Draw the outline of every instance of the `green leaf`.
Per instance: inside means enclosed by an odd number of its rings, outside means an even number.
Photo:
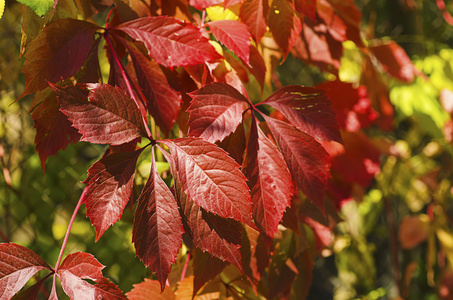
[[[45,15],[51,10],[54,5],[54,1],[52,0],[16,0],[19,2],[31,8],[37,15],[41,17]]]

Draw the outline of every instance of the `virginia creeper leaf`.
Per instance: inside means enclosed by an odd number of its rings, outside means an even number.
[[[316,23],[309,19],[306,19],[303,26],[301,35],[297,39],[293,48],[293,53],[296,57],[300,58],[306,62],[317,66],[323,70],[335,73],[340,66],[340,60],[343,54],[343,48],[341,42],[333,38],[327,27],[324,23],[318,22]]]
[[[195,246],[202,250],[203,252],[207,252],[211,255],[218,258],[223,261],[227,261],[235,265],[238,269],[242,270],[240,249],[241,243],[241,229],[240,225],[237,221],[222,218],[206,211],[197,205],[180,189],[179,197],[180,206],[185,217],[184,219],[187,227],[186,231],[192,239]]]
[[[238,126],[234,132],[227,137],[220,143],[218,143],[219,147],[225,150],[238,164],[242,165],[243,160],[244,152],[246,148],[246,139],[244,127],[242,123],[238,125]]]
[[[357,183],[364,187],[368,187],[374,177],[380,170],[380,159],[381,153],[372,143],[368,137],[361,132],[349,132],[343,131],[344,145],[340,145],[333,142],[323,144],[325,148],[331,156],[332,166],[332,170],[339,173],[343,182],[350,183]]]
[[[62,111],[79,131],[82,136],[81,140],[93,143],[103,144],[120,145],[131,141],[142,136],[147,136],[141,114],[134,101],[120,89],[106,84],[92,84],[85,86],[91,88],[87,100],[80,91],[83,85],[60,87],[50,83],[50,85],[57,95]]]
[[[263,89],[266,72],[266,66],[263,58],[259,51],[253,46],[250,46],[250,56],[249,65],[245,64],[250,73],[254,76],[260,85],[262,90]]]
[[[90,253],[78,252],[69,255],[64,259],[58,271],[63,289],[68,296],[72,299],[126,299],[121,290],[114,284],[104,278],[101,271],[104,267]],[[97,283],[93,285],[81,279],[91,279]]]
[[[55,94],[50,88],[48,88],[41,91],[37,92],[34,97],[32,104],[32,118],[34,121],[34,127],[36,130],[36,134],[34,142],[40,158],[42,168],[45,170],[45,163],[48,157],[56,154],[60,149],[63,150],[71,143],[76,143],[80,140],[80,135],[65,115],[59,111],[60,107]]]
[[[177,117],[181,102],[181,95],[170,87],[164,74],[157,63],[153,59],[150,60],[144,55],[131,43],[127,43],[126,46],[131,57],[140,87],[148,102],[148,109],[157,124],[166,135],[168,135],[169,131],[173,126]]]
[[[358,8],[355,4],[354,0],[317,0],[317,12],[321,19],[324,19],[326,25],[328,25],[333,36],[335,37],[334,31],[342,32],[341,26],[343,26],[338,20],[340,18],[346,28],[346,38],[354,42],[358,47],[365,47],[361,38],[360,27],[362,14]],[[324,13],[327,6],[331,6],[333,10],[333,13]]]
[[[324,91],[295,85],[293,86],[286,86],[276,91],[263,102],[260,104],[267,104],[277,109],[298,129],[318,139],[329,141],[333,140],[341,143],[342,140],[332,107],[332,104],[326,96]]]
[[[198,28],[191,24],[183,22],[174,17],[162,17],[148,17],[142,18],[121,24],[117,29],[126,33],[136,40],[144,42],[148,50],[151,57],[155,59],[157,63],[161,64],[167,67],[195,65],[222,58],[205,37],[202,36]]]
[[[331,34],[334,39],[340,42],[343,42],[347,40],[347,26],[342,18],[338,16],[336,10],[328,0],[318,0],[318,14],[320,18],[327,27],[327,31]]]
[[[295,7],[296,11],[297,11],[308,17],[313,21],[316,21],[317,0],[295,0]]]
[[[296,184],[312,202],[313,202],[323,211],[324,192],[327,187],[327,182],[330,177],[330,165],[329,156],[322,146],[311,136],[299,131],[289,124],[269,117],[265,117],[267,123],[279,147],[282,152],[289,169]]]
[[[193,273],[194,277],[193,288],[193,295],[194,297],[197,293],[204,285],[206,283],[222,272],[222,270],[226,267],[227,263],[219,259],[212,256],[208,252],[203,252],[196,247],[193,253]]]
[[[330,81],[317,86],[320,89],[326,90],[326,95],[332,102],[332,107],[339,125],[341,128],[351,132],[356,132],[363,128],[366,128],[372,125],[378,116],[377,112],[373,108],[370,99],[368,98],[367,91],[365,86],[359,86],[358,88],[354,88],[352,84],[338,81]]]
[[[47,278],[48,277],[44,277],[44,278],[38,281],[38,282],[24,290],[21,291],[15,295],[12,299],[13,300],[23,300],[38,299],[38,294],[42,287],[44,282]],[[51,300],[53,299],[48,298]]]
[[[92,47],[95,32],[100,28],[91,23],[83,21],[71,19],[61,19],[45,27],[39,36],[34,39],[31,44],[25,55],[25,61],[22,70],[26,78],[25,89],[19,98],[43,89],[47,87],[47,81],[53,82],[57,82],[70,77],[76,73],[81,67],[85,61]]]
[[[149,267],[151,272],[155,273],[161,285],[161,290],[164,290],[166,281],[172,265],[174,263],[180,247],[182,243],[183,226],[176,201],[173,195],[165,183],[159,176],[155,162],[153,157],[150,176],[138,200],[138,205],[135,212],[132,241],[135,245],[136,255]]]
[[[269,28],[273,35],[274,39],[281,49],[283,53],[283,60],[285,60],[289,52],[295,43],[301,32],[302,28],[302,24],[300,20],[294,13],[292,5],[289,1],[285,0],[273,0],[267,17]]]
[[[213,21],[208,23],[210,30],[217,40],[224,45],[230,50],[247,63],[249,63],[250,50],[251,42],[251,35],[249,31],[247,26],[243,23],[237,21],[229,20],[219,20],[217,21]]]
[[[244,161],[243,171],[246,175],[251,192],[253,217],[258,228],[265,232],[269,237],[273,237],[286,209],[290,204],[293,186],[290,173],[281,153],[277,149],[277,148],[264,134],[253,119],[246,157]]]
[[[170,150],[175,163],[175,167],[184,192],[200,206],[207,211],[225,218],[230,218],[254,226],[251,217],[251,201],[245,177],[239,170],[239,166],[225,151],[211,143],[195,138],[182,138],[163,142]]]
[[[119,220],[131,196],[132,192],[133,179],[137,158],[144,149],[140,149],[133,152],[114,153],[103,158],[92,165],[88,171],[88,177],[83,183],[88,184],[82,196],[87,208],[87,215],[96,229],[96,240],[98,240],[109,227]]]
[[[12,243],[0,243],[0,299],[11,299],[27,282],[31,278],[38,272],[45,269],[52,270],[52,268],[40,258],[37,254],[23,246]]]
[[[204,252],[208,252],[213,256],[225,261],[231,262],[240,269],[242,269],[241,262],[240,244],[241,240],[241,228],[239,222],[229,219],[225,219],[208,212],[197,205],[194,201],[190,199],[184,191],[177,170],[177,164],[174,158],[166,152],[162,151],[167,160],[170,164],[175,184],[175,190],[181,213],[186,234],[190,237],[194,245]]]
[[[267,26],[266,18],[268,11],[268,0],[245,0],[241,7],[239,16],[243,23],[249,27],[251,33],[254,37],[256,42],[258,43],[266,32]]]
[[[233,87],[224,83],[212,83],[203,87],[196,91],[189,94],[193,99],[188,110],[190,112],[189,123],[189,135],[202,138],[206,141],[211,142],[221,141],[227,136],[231,134],[241,122],[244,103],[248,100]]]
[[[171,288],[167,287],[162,293],[161,288],[159,281],[145,278],[145,280],[138,284],[134,284],[132,290],[126,294],[128,299],[131,300],[156,299],[154,300],[171,300],[175,299],[175,295]]]
[[[202,10],[205,8],[222,3],[224,1],[222,0],[189,0],[189,4],[194,7],[200,10]]]
[[[404,50],[398,44],[393,41],[390,42],[368,47],[371,51],[380,62],[385,70],[391,75],[396,78],[402,81],[407,82],[412,82],[414,78],[415,74],[415,68],[410,59]]]

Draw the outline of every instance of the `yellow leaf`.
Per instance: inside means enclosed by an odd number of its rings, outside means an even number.
[[[0,19],[2,16],[4,11],[5,5],[5,0],[0,0]]]
[[[208,16],[211,21],[224,20],[234,20],[234,21],[239,19],[238,14],[238,12],[234,12],[234,11],[229,9],[229,8],[225,9],[221,6],[212,6],[207,8],[206,7],[206,11]]]

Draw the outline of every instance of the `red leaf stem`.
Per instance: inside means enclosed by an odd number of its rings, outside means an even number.
[[[60,264],[69,236],[72,226],[75,220],[75,218],[79,210],[82,203],[82,201],[86,192],[87,188],[85,188],[83,192],[78,201],[71,218],[64,238],[60,251],[56,264],[54,271],[56,275],[57,271],[58,272]],[[54,276],[53,279],[53,289],[55,286],[56,280],[56,276]]]

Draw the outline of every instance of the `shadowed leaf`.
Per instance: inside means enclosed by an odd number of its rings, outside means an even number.
[[[293,179],[296,184],[312,202],[314,202],[322,211],[324,206],[324,193],[327,186],[327,182],[330,177],[330,165],[329,156],[322,146],[312,137],[304,133],[299,131],[295,128],[287,123],[268,117],[264,117],[284,157],[290,171]]]
[[[132,241],[135,245],[136,255],[149,267],[151,272],[155,273],[161,285],[162,292],[164,290],[166,281],[172,265],[175,260],[182,242],[183,228],[176,201],[173,195],[165,183],[159,176],[153,155],[153,157],[150,176],[138,200],[138,205],[135,212]]]
[[[329,141],[333,140],[341,143],[342,140],[331,103],[322,90],[293,85],[281,88],[275,92],[260,104],[267,104],[277,109],[298,129],[318,139]]]

